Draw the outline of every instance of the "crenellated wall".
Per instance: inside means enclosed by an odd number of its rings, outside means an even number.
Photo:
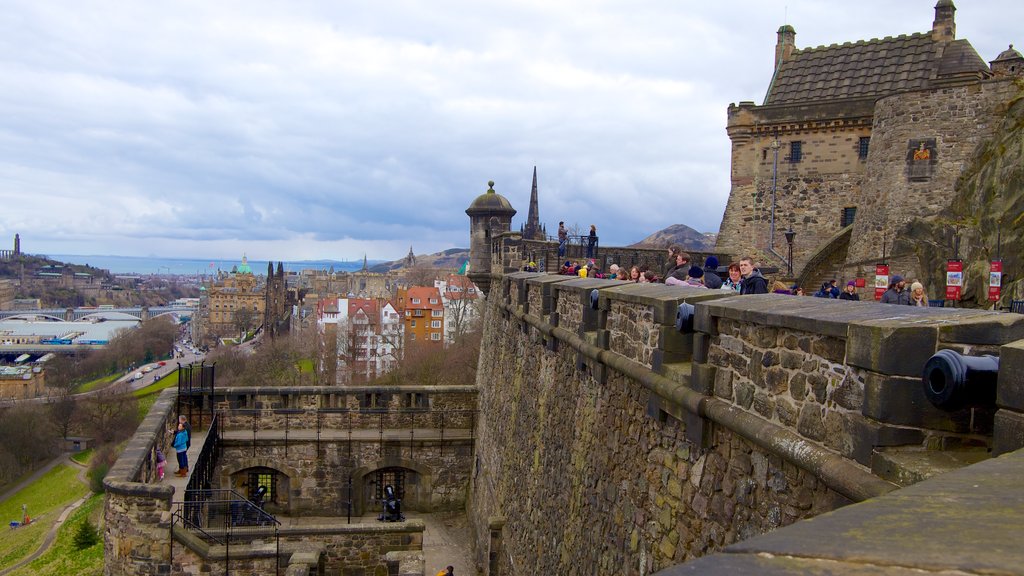
[[[491,277],[478,381],[477,465],[472,481],[470,515],[478,541],[477,561],[491,573],[648,574],[795,521],[894,490],[902,479],[878,454],[895,448],[922,451],[991,445],[994,409],[945,413],[926,403],[919,379],[924,362],[938,349],[951,348],[969,355],[999,352],[1000,346],[1024,337],[1024,316],[967,310],[925,309],[775,295],[734,296],[727,292],[524,273]],[[694,306],[693,330],[681,332],[675,328],[676,311],[683,302]]]

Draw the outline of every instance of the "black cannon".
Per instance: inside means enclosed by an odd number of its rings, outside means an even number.
[[[261,485],[256,490],[251,501],[244,500],[236,500],[230,503],[231,515],[231,522],[233,526],[254,526],[266,524],[269,517],[263,510],[265,497],[267,491],[266,487]]]
[[[383,511],[379,517],[379,521],[388,522],[399,522],[405,519],[401,512],[401,500],[397,498],[394,490],[391,485],[387,485],[384,490]]]
[[[925,395],[932,404],[944,410],[953,411],[972,406],[991,406],[995,404],[999,361],[998,357],[988,355],[976,357],[964,356],[951,350],[940,350],[927,361],[924,368],[922,379]]]

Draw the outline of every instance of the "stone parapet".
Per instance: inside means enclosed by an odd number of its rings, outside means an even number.
[[[160,446],[165,455],[172,454],[168,430],[178,420],[175,411],[177,395],[175,390],[168,389],[163,391],[104,480],[105,491],[104,518],[106,526],[104,542],[104,573],[108,575],[150,575],[165,574],[170,562],[170,543],[168,539],[170,505],[174,490],[170,485],[157,484],[155,450]]]

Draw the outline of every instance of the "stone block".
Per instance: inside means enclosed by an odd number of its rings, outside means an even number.
[[[707,361],[711,339],[709,335],[698,332],[691,335],[692,341],[692,356],[694,362],[706,363]]]
[[[708,364],[702,364],[694,362],[691,366],[691,374],[689,386],[692,389],[706,395],[712,395],[713,393],[718,370],[715,366]]]
[[[1024,412],[1024,339],[1019,341],[1000,347],[1000,363],[997,390],[997,397],[996,402],[999,407]]]
[[[676,330],[674,326],[658,326],[658,347],[666,351],[686,355],[688,360],[692,356],[694,347],[694,335],[681,333]]]
[[[884,424],[918,427],[934,430],[965,433],[970,431],[970,408],[954,412],[947,412],[934,407],[926,398],[921,379],[881,375],[869,371],[865,379],[864,398],[861,410],[862,415]]]
[[[798,432],[802,435],[813,440],[820,441],[824,439],[826,434],[821,407],[813,404],[807,403],[800,409],[797,427]]]
[[[886,319],[850,325],[847,343],[847,360],[850,365],[861,367],[882,374],[908,376],[920,376],[927,360],[936,352],[938,344],[938,332],[935,326],[906,324],[899,320]]]
[[[866,420],[856,419],[850,422],[851,445],[852,453],[843,455],[849,457],[866,466],[870,466],[872,453],[875,447],[888,446],[918,445],[923,443],[924,433],[921,429],[892,426]]]
[[[966,317],[958,317],[956,321],[945,323],[939,327],[940,342],[968,344],[981,344],[1004,345],[1024,338],[1024,316],[990,311],[969,310],[963,310],[962,314]]]
[[[994,415],[993,456],[1012,452],[1024,448],[1024,413],[1000,408]]]

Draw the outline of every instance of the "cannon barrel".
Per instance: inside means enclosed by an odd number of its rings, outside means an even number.
[[[926,362],[923,372],[922,381],[925,395],[932,404],[944,410],[952,411],[971,406],[990,406],[995,404],[999,361],[998,357],[988,355],[975,357],[965,356],[948,349],[939,351]]]

